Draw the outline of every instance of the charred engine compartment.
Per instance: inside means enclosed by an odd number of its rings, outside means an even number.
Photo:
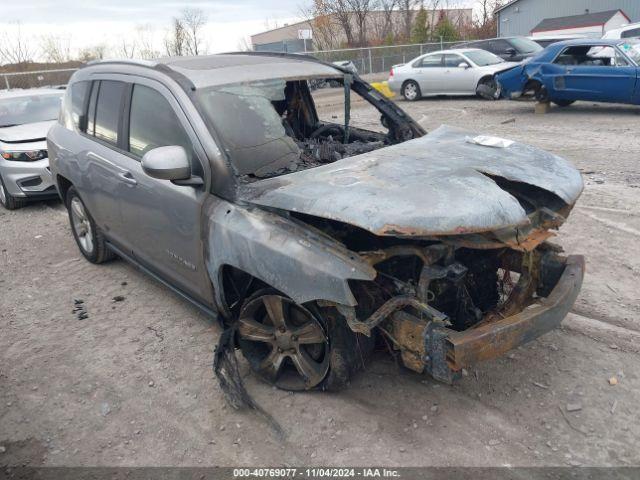
[[[349,285],[357,301],[356,307],[336,306],[353,331],[371,336],[375,328],[399,352],[405,366],[420,373],[427,371],[436,379],[450,383],[460,374],[461,366],[448,357],[443,348],[451,334],[469,332],[498,320],[519,314],[528,307],[549,295],[557,283],[564,269],[565,258],[558,255],[561,248],[544,241],[527,251],[513,249],[506,245],[498,248],[470,248],[445,241],[379,237],[353,226],[296,214],[295,216],[339,240],[375,268],[377,275],[374,281],[350,281]]]

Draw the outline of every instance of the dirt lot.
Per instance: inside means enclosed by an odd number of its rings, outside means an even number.
[[[164,288],[120,260],[100,267],[84,262],[73,241],[64,208],[57,202],[35,204],[15,212],[0,211],[0,442],[0,463],[19,461],[37,465],[198,465],[332,465],[445,466],[640,465],[640,354],[640,136],[640,111],[637,107],[582,104],[536,116],[532,104],[461,99],[437,99],[402,105],[429,131],[444,123],[527,142],[566,157],[582,170],[587,188],[558,240],[569,251],[587,255],[588,272],[581,295],[563,327],[499,360],[480,364],[452,388],[400,369],[382,352],[343,393],[284,393],[246,377],[249,392],[282,425],[287,438],[279,438],[259,416],[227,408],[211,369],[212,352],[220,333],[218,326]],[[89,317],[80,321],[72,311],[76,299],[83,299]],[[327,91],[325,113],[333,110],[336,97]],[[367,121],[356,103],[355,120]]]

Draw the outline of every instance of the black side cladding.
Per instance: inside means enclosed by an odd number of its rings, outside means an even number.
[[[226,400],[229,405],[236,410],[240,410],[248,408],[254,411],[263,417],[281,439],[285,439],[285,434],[282,428],[274,418],[259,405],[255,402],[246,389],[240,373],[237,358],[235,354],[236,347],[235,343],[237,323],[223,331],[214,352],[213,369]]]

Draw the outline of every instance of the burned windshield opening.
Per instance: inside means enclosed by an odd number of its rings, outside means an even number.
[[[377,110],[365,100],[369,107],[375,110],[374,118],[380,119],[378,125],[361,129],[349,120],[352,102],[364,100],[345,86],[344,78],[338,77],[327,82],[320,79],[304,79],[287,81],[280,79],[213,87],[198,92],[196,100],[206,122],[213,134],[218,138],[229,157],[237,175],[248,179],[267,178],[315,167],[345,158],[374,150],[390,143],[389,131]],[[315,92],[322,88],[322,95],[326,94],[333,113],[328,121],[320,118],[317,109]]]

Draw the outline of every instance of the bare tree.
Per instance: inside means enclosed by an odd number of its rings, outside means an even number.
[[[182,56],[186,54],[187,33],[184,25],[181,19],[173,17],[173,19],[171,28],[164,40],[165,48],[165,53],[169,56]]]
[[[15,31],[9,32],[5,30],[0,37],[0,62],[5,63],[18,64],[25,63],[32,61],[35,51],[32,42],[22,36],[21,27],[21,22],[14,23]]]
[[[135,40],[123,38],[121,42],[115,49],[115,55],[118,57],[130,59],[134,58],[137,50],[137,46]]]
[[[154,39],[155,35],[155,31],[151,25],[147,24],[148,25],[140,25],[136,26],[136,32],[135,43],[138,49],[137,56],[138,58],[150,60],[160,56],[160,52],[155,47],[155,43]]]
[[[85,47],[79,53],[78,59],[81,61],[86,62],[93,60],[99,60],[104,59],[107,51],[106,45],[102,44],[97,44],[97,45]]]
[[[71,36],[61,36],[50,34],[41,37],[40,44],[40,50],[45,61],[53,63],[63,63],[71,60],[70,46],[71,42]]]
[[[202,30],[207,22],[207,18],[203,10],[192,8],[185,8],[182,12],[182,17],[181,19],[185,29],[186,35],[186,40],[185,44],[187,53],[191,55],[197,55],[204,53],[202,43]]]
[[[433,39],[436,27],[439,22],[440,18],[443,14],[442,9],[441,0],[428,0],[426,8],[429,12],[429,36]]]
[[[252,45],[248,37],[242,37],[238,40],[237,47],[238,51],[248,52],[253,50]]]
[[[308,7],[301,7],[300,10],[301,15],[307,22],[312,31],[313,43],[316,50],[329,50],[339,47],[341,28],[334,15],[334,8],[330,5],[331,1],[321,0],[313,0],[313,3]]]
[[[476,1],[478,13],[474,19],[473,32],[474,36],[481,38],[489,38],[495,36],[497,33],[497,28],[495,14],[495,10],[504,4],[505,0],[478,0]]]
[[[367,45],[367,19],[372,9],[373,2],[370,0],[345,0],[346,5],[349,12],[353,19],[357,32],[357,46],[363,47]]]
[[[403,12],[403,28],[402,35],[404,40],[406,41],[410,40],[413,23],[414,12],[414,8],[419,2],[416,0],[399,0],[401,8]]]
[[[394,30],[396,10],[400,3],[400,0],[378,0],[376,7],[380,11],[374,18],[372,23],[375,36],[378,43],[385,43],[393,39],[395,33]]]

